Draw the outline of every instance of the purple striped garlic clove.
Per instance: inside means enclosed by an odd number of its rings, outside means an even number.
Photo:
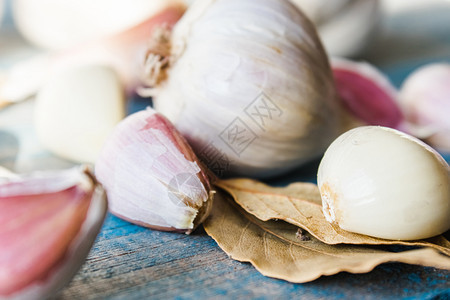
[[[80,268],[89,252],[101,227],[107,211],[106,194],[87,168],[75,168],[67,170],[39,172],[24,176],[4,176],[0,178],[0,247],[0,299],[43,299],[51,296],[68,283]]]
[[[397,92],[388,79],[378,69],[366,62],[358,62],[340,58],[333,58],[331,62],[335,84],[339,99],[342,105],[344,113],[349,120],[350,124],[346,124],[347,127],[354,127],[362,125],[378,125],[398,129],[402,128],[404,119],[402,112],[397,102]]]
[[[211,206],[213,192],[210,185],[209,172],[199,160],[186,141],[170,122],[163,116],[149,108],[129,116],[118,124],[105,144],[95,167],[95,172],[98,179],[106,188],[111,212],[119,217],[136,224],[154,229],[168,231],[176,231],[190,233],[208,216]]]

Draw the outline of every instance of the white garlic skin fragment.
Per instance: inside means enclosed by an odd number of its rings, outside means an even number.
[[[324,215],[329,222],[335,223],[344,230],[385,239],[400,240],[412,240],[428,238],[438,235],[450,229],[450,193],[449,166],[445,161],[434,149],[417,139],[394,129],[375,126],[365,126],[353,129],[343,134],[334,141],[327,150],[320,164],[318,172],[318,185],[321,193]]]
[[[117,123],[126,116],[124,88],[116,72],[110,67],[99,65],[84,65],[76,67],[70,67],[61,71],[53,76],[43,87],[37,95],[35,107],[35,128],[39,140],[45,148],[62,157],[75,161],[92,163],[96,160],[104,142]]]
[[[283,173],[319,157],[337,134],[337,104],[331,70],[327,57],[312,23],[287,0],[210,0],[195,2],[175,26],[170,39],[171,49],[168,68],[158,69],[157,64],[161,61],[156,51],[152,57],[151,48],[148,62],[155,61],[156,71],[147,77],[154,83],[153,91],[155,108],[169,118],[192,146],[202,160],[208,161],[213,158],[203,156],[203,150],[209,147],[226,156],[225,170],[232,174],[255,177],[268,177]],[[270,118],[268,109],[263,107],[263,98],[272,110]],[[266,117],[257,116],[256,107]],[[241,136],[233,136],[237,131],[245,133]]]

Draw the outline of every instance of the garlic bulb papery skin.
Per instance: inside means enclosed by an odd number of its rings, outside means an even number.
[[[110,137],[105,144],[100,156],[95,165],[95,172],[98,179],[107,189],[111,212],[116,215],[133,223],[158,230],[176,231],[189,233],[208,216],[212,202],[212,193],[207,171],[198,160],[190,147],[184,139],[167,119],[149,108],[131,115],[119,123]]]
[[[149,94],[154,95],[154,108],[169,118],[188,141],[202,160],[214,171],[256,177],[268,177],[286,172],[318,157],[337,134],[338,120],[336,115],[337,103],[328,59],[313,26],[306,17],[289,2],[284,0],[210,0],[194,2],[182,18],[174,27],[170,40],[170,53],[166,58],[150,49],[147,64],[149,73],[148,80],[152,87]]]
[[[380,0],[337,0],[333,1],[319,0],[290,0],[296,5],[303,10],[316,26],[320,36],[329,55],[345,57],[353,57],[361,54],[364,50],[368,49],[370,45],[375,39],[383,16]]]
[[[42,0],[38,1],[28,0],[14,0],[12,5],[15,24],[21,33],[30,41],[40,47],[54,50],[67,48],[88,41],[119,33],[140,23],[154,16],[169,6],[178,5],[186,5],[180,0],[121,0],[117,1],[101,0],[92,1],[88,0],[69,1],[65,0]]]
[[[432,148],[419,140],[397,130],[385,127],[371,126],[363,126],[351,130],[343,134],[334,141],[327,150],[320,164],[317,178],[323,204],[323,213],[328,221],[336,224],[344,230],[386,239],[399,240],[412,240],[428,238],[441,234],[450,229],[450,168],[443,158]]]
[[[334,57],[331,62],[336,89],[344,113],[347,117],[348,121],[344,127],[344,131],[357,126],[366,125],[379,125],[399,129],[404,129],[404,117],[397,99],[399,94],[396,89],[385,75],[374,66],[367,62],[357,61]]]
[[[55,75],[42,87],[36,98],[34,117],[35,130],[39,140],[45,148],[62,157],[79,162],[94,163],[107,137],[112,131],[116,124],[126,116],[124,88],[116,72],[109,67],[100,65],[83,65],[68,69]]]
[[[27,175],[18,175],[7,178],[0,178],[0,241],[0,299],[45,299],[51,297],[71,280],[84,262],[100,230],[107,212],[107,205],[106,194],[102,187],[98,184],[90,171],[84,167],[78,167],[67,170],[38,172]]]
[[[450,63],[442,62],[425,65],[419,68],[407,77],[401,87],[399,95],[399,100],[407,121],[411,126],[410,132],[419,137],[424,139],[435,148],[441,151],[450,152]]]

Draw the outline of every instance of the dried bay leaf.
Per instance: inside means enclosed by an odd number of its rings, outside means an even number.
[[[216,182],[216,186],[220,187],[229,193],[239,205],[249,213],[264,221],[280,219],[307,230],[311,235],[323,242],[330,245],[345,244],[386,245],[396,245],[430,247],[450,256],[450,243],[443,235],[424,240],[406,241],[386,240],[346,231],[342,229],[337,225],[329,223],[323,215],[320,194],[317,185],[310,183],[295,183],[283,188],[271,187],[255,180],[247,179],[229,179]]]
[[[370,271],[378,265],[387,262],[399,262],[446,269],[450,270],[450,258],[440,254],[435,250],[430,248],[417,249],[400,252],[390,252],[369,246],[351,245],[328,245],[312,237],[306,241],[299,240],[297,232],[298,227],[281,221],[270,221],[264,222],[247,213],[241,208],[233,203],[229,196],[220,190],[216,196],[211,214],[204,224],[205,230],[229,256],[238,261],[249,262],[260,272],[264,275],[297,283],[302,283],[314,280],[323,275],[332,275],[344,271],[355,273],[365,273]]]

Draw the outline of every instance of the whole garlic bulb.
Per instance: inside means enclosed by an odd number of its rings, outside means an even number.
[[[95,172],[98,179],[106,189],[111,212],[120,217],[136,224],[159,230],[177,231],[189,233],[208,216],[212,202],[212,194],[207,169],[200,163],[190,147],[183,138],[166,118],[149,108],[149,109],[132,114],[119,123],[105,144],[98,160],[95,165]]]
[[[408,76],[402,85],[399,95],[399,100],[405,115],[407,122],[412,125],[411,132],[416,133],[421,138],[423,138],[434,147],[442,151],[450,152],[450,63],[433,63],[420,67]]]
[[[149,84],[155,87],[149,91],[154,97],[155,108],[169,118],[187,139],[200,157],[213,169],[215,164],[221,169],[237,174],[256,177],[267,177],[285,172],[319,156],[335,136],[337,131],[335,92],[328,59],[313,26],[305,16],[286,0],[209,0],[195,2],[176,25],[170,37],[163,35],[160,40],[170,45],[160,44],[156,50],[150,49],[147,63]],[[163,49],[171,51],[165,55],[161,53]],[[220,157],[221,161],[217,162],[216,157]]]
[[[328,221],[336,224],[344,230],[386,239],[403,240],[411,240],[427,238],[440,234],[450,229],[450,168],[443,158],[433,149],[416,138],[387,127],[365,126],[353,129],[343,134],[334,141],[327,150],[320,164],[318,172],[318,183],[323,203],[323,212]]]

